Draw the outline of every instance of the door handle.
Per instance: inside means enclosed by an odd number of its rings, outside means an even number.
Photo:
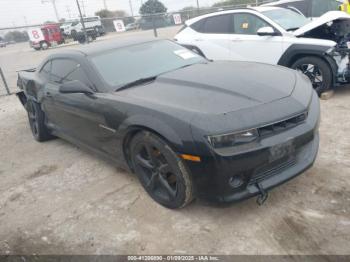
[[[202,41],[204,40],[200,38],[194,40],[198,42]]]
[[[240,38],[239,38],[235,38],[230,41],[235,42],[240,42],[244,40]]]

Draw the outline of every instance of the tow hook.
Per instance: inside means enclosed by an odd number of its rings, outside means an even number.
[[[264,190],[264,188],[262,187],[260,183],[257,183],[256,185],[260,193],[258,196],[256,201],[259,206],[262,206],[264,204],[268,197],[268,192]]]

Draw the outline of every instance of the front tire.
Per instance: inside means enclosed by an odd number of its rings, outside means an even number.
[[[49,48],[49,44],[45,41],[41,42],[40,46],[42,50],[47,50]]]
[[[45,124],[45,115],[43,111],[41,109],[40,104],[37,103],[31,100],[28,100],[26,104],[26,108],[28,116],[29,124],[33,135],[36,141],[43,142],[54,138]]]
[[[168,208],[175,209],[184,207],[192,201],[193,190],[191,177],[183,162],[164,140],[157,136],[149,132],[140,132],[133,138],[130,144],[130,153],[132,166],[142,185],[148,194],[158,203]]]
[[[305,57],[297,60],[290,68],[300,71],[305,74],[309,78],[312,83],[314,90],[320,95],[325,91],[331,88],[332,84],[332,72],[330,66],[323,60],[321,58],[308,56],[310,57]]]

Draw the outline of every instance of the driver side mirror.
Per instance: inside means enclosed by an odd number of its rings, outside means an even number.
[[[257,34],[260,36],[275,36],[279,34],[271,27],[263,27],[261,28],[257,31]]]
[[[72,81],[66,82],[62,84],[59,88],[59,92],[64,94],[81,93],[91,95],[94,93],[87,85],[78,80],[74,80]]]

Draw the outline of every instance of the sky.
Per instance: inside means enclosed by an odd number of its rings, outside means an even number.
[[[30,25],[44,23],[42,22],[56,20],[53,6],[51,2],[52,0],[0,0],[0,28],[16,26]],[[105,0],[108,10],[123,10],[130,14],[131,12],[129,1],[131,1],[135,15],[137,15],[142,2],[147,0]],[[75,0],[55,0],[58,12],[59,18],[62,18],[77,17],[78,11]],[[79,0],[85,8],[85,12],[87,16],[94,15],[95,12],[104,8],[104,0]],[[196,0],[161,0],[169,10],[167,11],[175,11],[187,6],[196,6]],[[206,7],[220,0],[198,0],[201,7]]]

